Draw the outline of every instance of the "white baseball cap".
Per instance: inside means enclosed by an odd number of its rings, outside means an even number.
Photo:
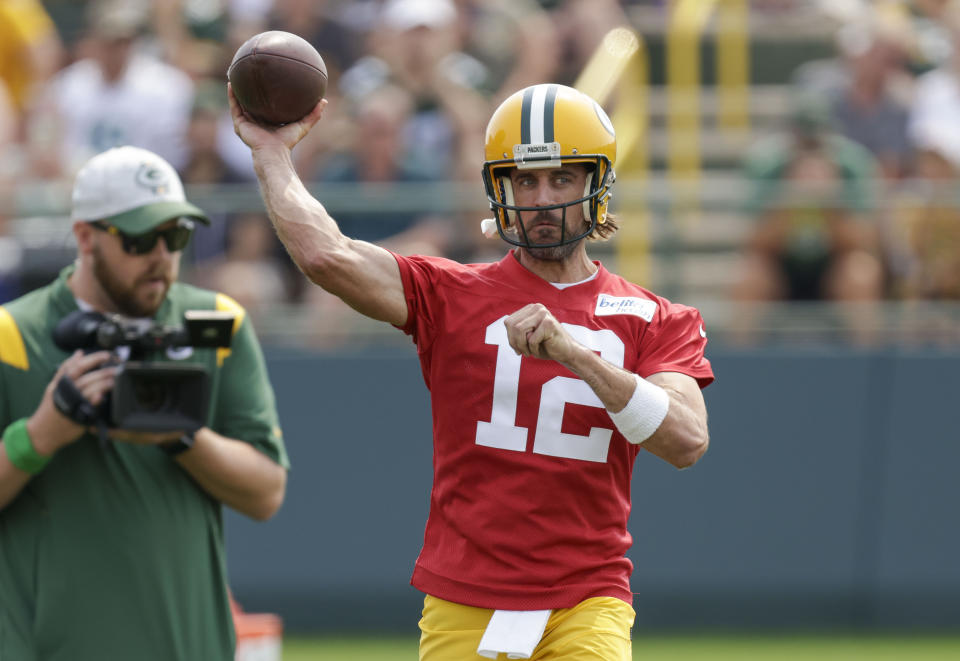
[[[156,226],[175,218],[188,217],[209,225],[209,219],[198,207],[186,201],[182,184],[174,168],[161,157],[147,150],[130,146],[123,146],[110,149],[91,158],[76,175],[72,195],[71,221],[106,221],[124,233],[135,235],[144,233]]]
[[[457,16],[456,9],[451,0],[388,0],[382,11],[381,19],[385,25],[399,31],[405,31],[421,26],[436,29],[445,27],[453,23]]]
[[[920,117],[910,128],[909,132],[914,147],[919,150],[934,152],[950,163],[955,168],[960,169],[960,128],[957,124],[955,117],[945,112],[928,112]]]

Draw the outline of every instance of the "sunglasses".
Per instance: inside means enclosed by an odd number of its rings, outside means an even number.
[[[159,239],[163,239],[169,252],[177,252],[185,249],[195,227],[195,223],[187,217],[180,217],[176,225],[167,229],[157,230],[135,235],[124,233],[114,226],[101,221],[92,222],[91,225],[97,229],[121,238],[123,250],[129,255],[143,255],[152,252],[156,246]]]

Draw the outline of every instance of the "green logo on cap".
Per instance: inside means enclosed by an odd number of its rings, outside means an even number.
[[[139,168],[135,179],[136,183],[151,190],[155,195],[161,195],[167,192],[169,183],[169,179],[168,175],[165,171],[150,164],[144,163]]]

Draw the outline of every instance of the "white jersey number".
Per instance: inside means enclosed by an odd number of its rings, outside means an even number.
[[[588,435],[570,434],[561,432],[565,405],[569,403],[604,408],[603,404],[589,386],[580,379],[557,376],[543,384],[540,395],[540,405],[532,452],[546,455],[605,463],[613,430],[595,427],[591,428]],[[486,328],[485,342],[498,347],[491,418],[489,422],[477,421],[476,441],[478,445],[521,452],[526,451],[528,429],[516,425],[519,386],[522,357],[517,355],[509,345],[503,316]],[[599,353],[602,358],[619,367],[623,367],[625,347],[621,339],[610,329],[593,330],[579,325],[561,324],[576,341]]]

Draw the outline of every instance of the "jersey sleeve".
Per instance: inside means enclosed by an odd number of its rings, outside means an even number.
[[[399,329],[411,336],[418,348],[418,352],[423,353],[429,346],[433,339],[437,326],[436,319],[439,313],[435,308],[437,298],[435,294],[438,283],[442,280],[443,270],[438,262],[443,261],[438,258],[425,257],[421,256],[407,257],[394,253],[400,270],[408,312],[407,323]]]
[[[229,353],[223,360],[216,398],[213,404],[214,413],[212,427],[215,431],[227,437],[248,442],[285,468],[289,468],[289,461],[280,429],[274,391],[270,382],[263,354],[249,317],[245,315],[233,337]]]
[[[661,305],[657,316],[645,334],[640,346],[640,352],[637,373],[644,378],[659,372],[676,372],[688,375],[696,379],[700,387],[704,388],[714,380],[712,368],[704,353],[707,341],[702,317],[698,309],[661,300]]]

